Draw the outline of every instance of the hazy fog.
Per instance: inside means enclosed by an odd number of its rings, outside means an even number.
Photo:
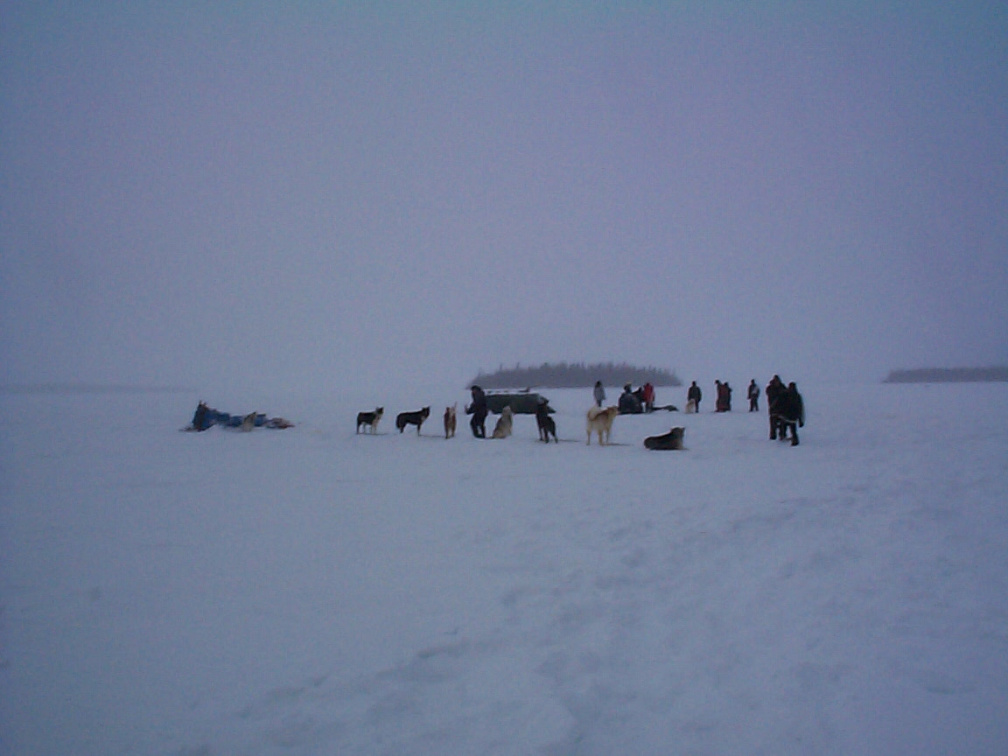
[[[891,367],[1006,364],[1008,347],[1008,13],[1002,3],[831,3],[829,11],[785,3],[508,3],[346,3],[252,4],[3,2],[0,30],[0,383],[81,382],[189,386],[208,393],[246,387],[286,390],[437,383],[460,387],[479,370],[517,362],[613,360],[672,368],[683,380],[765,380],[773,371],[795,379],[881,379]]]

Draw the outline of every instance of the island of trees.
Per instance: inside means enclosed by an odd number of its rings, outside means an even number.
[[[1008,381],[1008,367],[1004,366],[997,367],[971,368],[929,368],[892,370],[883,382],[887,383],[939,383],[962,382],[1001,382]]]
[[[592,364],[563,362],[559,363],[544,363],[537,367],[516,365],[512,368],[499,367],[495,372],[487,373],[482,371],[469,383],[492,389],[541,387],[546,388],[578,388],[594,386],[600,380],[604,386],[622,386],[628,383],[638,386],[648,382],[657,387],[675,387],[683,384],[671,370],[653,367],[638,367],[623,363],[616,364],[612,362]]]

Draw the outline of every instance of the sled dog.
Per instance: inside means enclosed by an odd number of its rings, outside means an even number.
[[[536,407],[536,418],[540,439],[548,444],[550,435],[552,434],[554,441],[558,443],[558,439],[556,433],[556,425],[554,420],[549,416],[548,403],[544,402],[539,402]]]
[[[685,414],[693,414],[697,412],[696,402],[693,398],[687,401],[685,408]]]
[[[446,439],[454,437],[456,429],[457,419],[457,404],[450,407],[446,407],[443,418],[445,435]]]
[[[674,427],[667,433],[662,435],[647,437],[644,442],[645,449],[653,450],[684,450],[683,441],[685,429],[681,427]]]
[[[507,405],[502,408],[501,415],[496,424],[492,436],[495,439],[501,439],[506,438],[512,434],[513,420],[513,412],[508,404]]]
[[[618,407],[614,406],[603,408],[593,407],[587,411],[587,445],[590,445],[592,434],[597,432],[599,445],[607,445],[609,442],[613,421],[618,412]]]
[[[400,413],[397,417],[396,422],[396,426],[401,434],[407,425],[417,425],[417,434],[420,435],[421,427],[423,423],[430,414],[430,408],[429,406],[417,411]]]
[[[384,407],[378,407],[373,411],[360,412],[357,416],[356,431],[358,434],[363,425],[367,431],[368,427],[373,435],[376,431],[377,426],[383,415]]]

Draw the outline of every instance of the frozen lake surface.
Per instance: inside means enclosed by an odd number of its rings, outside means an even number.
[[[238,754],[921,754],[1008,753],[1008,384],[802,386],[808,419],[798,447],[768,441],[766,412],[717,414],[666,413],[616,418],[611,447],[585,446],[584,416],[591,390],[544,391],[555,408],[561,444],[539,444],[533,417],[517,416],[511,439],[477,441],[460,413],[468,392],[414,391],[385,396],[205,398],[222,411],[279,414],[298,424],[287,431],[181,433],[200,397],[187,393],[0,393],[6,432],[0,442],[0,751],[11,754],[220,756]],[[686,452],[648,452],[641,441],[674,425],[686,427]],[[395,432],[395,413],[432,406],[423,435]],[[354,434],[355,413],[381,403],[387,409],[376,436]],[[440,412],[459,402],[458,437],[442,438]],[[658,403],[685,403],[685,388],[658,391]]]

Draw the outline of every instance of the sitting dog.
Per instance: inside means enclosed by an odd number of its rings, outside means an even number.
[[[548,402],[541,401],[537,404],[535,413],[540,439],[549,444],[549,436],[552,434],[554,441],[558,443],[555,421],[550,417],[549,413]]]
[[[697,412],[696,402],[693,398],[687,401],[685,408],[685,414],[693,414]]]
[[[650,450],[684,450],[683,441],[685,429],[681,427],[673,427],[668,433],[657,436],[647,437],[644,442],[644,446]]]
[[[613,421],[618,412],[618,407],[614,406],[605,408],[593,407],[587,411],[587,445],[590,445],[591,437],[593,432],[598,434],[599,445],[607,445],[609,442]]]
[[[356,432],[359,433],[362,426],[366,426],[366,428],[370,428],[370,432],[374,435],[378,424],[383,415],[384,407],[377,407],[374,411],[366,412],[361,412],[357,414]]]
[[[506,438],[512,434],[513,420],[513,412],[510,406],[507,405],[502,408],[501,415],[497,422],[492,435],[493,439],[501,439]]]
[[[244,417],[239,427],[241,431],[248,432],[252,431],[254,429],[256,420],[257,413],[253,412],[245,416]]]
[[[457,404],[450,407],[446,407],[443,418],[445,435],[446,439],[454,437],[456,429],[457,419]]]
[[[420,434],[422,424],[426,420],[430,413],[430,408],[429,406],[417,411],[400,413],[397,417],[396,422],[396,426],[401,434],[407,425],[413,424],[417,426],[417,433]]]

